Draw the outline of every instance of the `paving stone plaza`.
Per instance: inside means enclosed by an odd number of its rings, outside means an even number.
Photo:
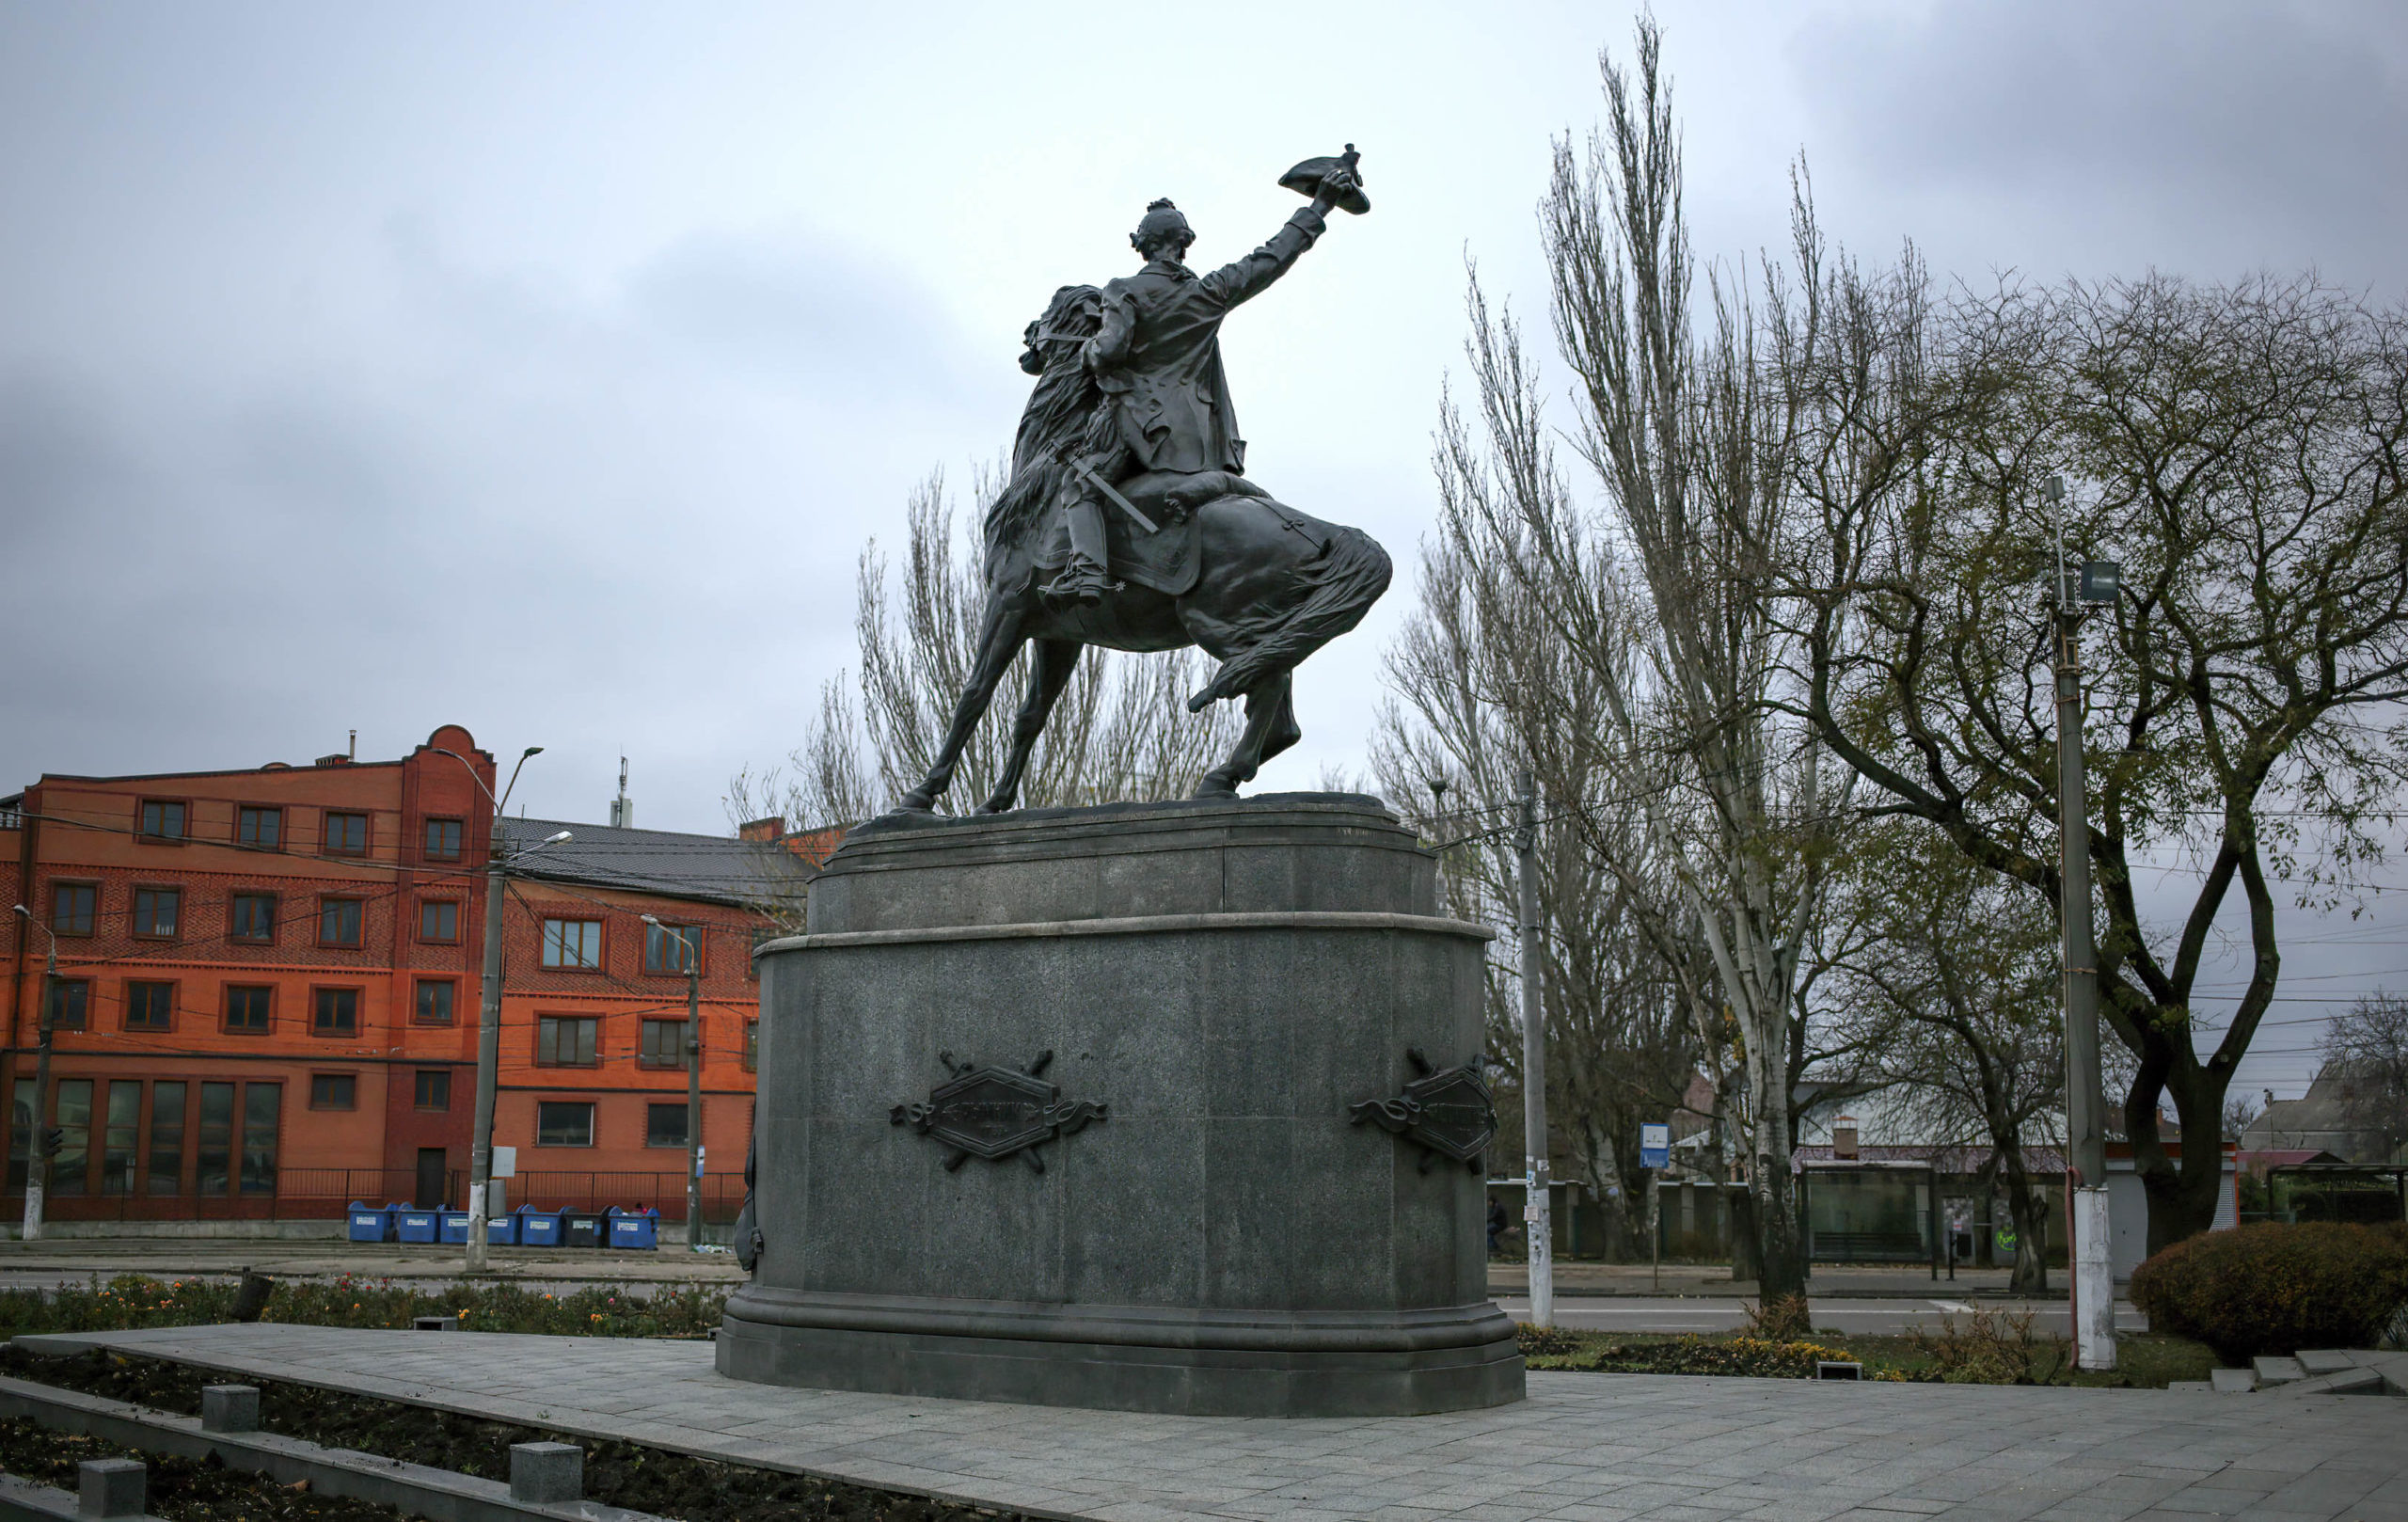
[[[1276,1518],[1304,1522],[1576,1522],[1945,1518],[2087,1521],[2225,1514],[2266,1522],[2408,1522],[2408,1403],[2360,1396],[2269,1396],[1533,1372],[1525,1403],[1434,1417],[1289,1420],[1185,1418],[917,1399],[737,1384],[714,1373],[708,1343],[373,1331],[260,1324],[79,1335],[73,1340],[266,1378],[300,1381],[588,1435],[626,1438],[752,1464],[1057,1516],[1142,1522]]]

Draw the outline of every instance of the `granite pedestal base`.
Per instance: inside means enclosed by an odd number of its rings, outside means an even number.
[[[835,1388],[1202,1415],[1398,1415],[1500,1404],[1524,1394],[1511,1323],[1486,1297],[1480,1128],[1494,1121],[1479,1079],[1484,930],[1437,914],[1434,862],[1375,801],[1337,794],[1050,812],[871,827],[851,835],[812,887],[809,934],[763,946],[755,1207],[765,1246],[752,1281],[731,1300],[717,1348],[720,1371],[739,1379]]]

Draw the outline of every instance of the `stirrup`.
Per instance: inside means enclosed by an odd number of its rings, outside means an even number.
[[[1102,569],[1086,563],[1072,563],[1041,590],[1041,595],[1052,602],[1091,605],[1100,603],[1104,595],[1123,590],[1123,584],[1109,579]]]

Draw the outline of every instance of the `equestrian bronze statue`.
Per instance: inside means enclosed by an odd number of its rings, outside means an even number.
[[[1281,277],[1325,230],[1328,211],[1368,212],[1352,144],[1344,155],[1301,163],[1279,182],[1312,198],[1265,244],[1239,261],[1200,276],[1185,262],[1196,234],[1170,200],[1151,203],[1131,239],[1144,267],[1102,286],[1064,286],[1027,331],[1021,367],[1038,378],[1017,432],[1009,479],[984,521],[986,601],[978,655],[931,771],[897,806],[901,812],[932,811],[1003,677],[1025,644],[1035,651],[1007,762],[982,814],[1012,808],[1031,753],[1085,646],[1147,653],[1197,645],[1221,663],[1212,680],[1189,699],[1190,710],[1243,696],[1246,721],[1234,750],[1202,780],[1196,797],[1228,797],[1302,736],[1292,712],[1291,672],[1307,655],[1356,625],[1391,579],[1389,557],[1368,534],[1288,508],[1249,480],[1216,337],[1226,315]]]

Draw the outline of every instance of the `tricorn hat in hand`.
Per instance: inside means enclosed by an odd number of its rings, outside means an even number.
[[[1334,201],[1337,206],[1351,214],[1361,214],[1370,210],[1370,201],[1360,187],[1357,152],[1350,142],[1342,155],[1310,158],[1298,164],[1280,177],[1278,183],[1310,198],[1320,193],[1323,180],[1333,172],[1343,170],[1356,175],[1356,183],[1348,186]]]

